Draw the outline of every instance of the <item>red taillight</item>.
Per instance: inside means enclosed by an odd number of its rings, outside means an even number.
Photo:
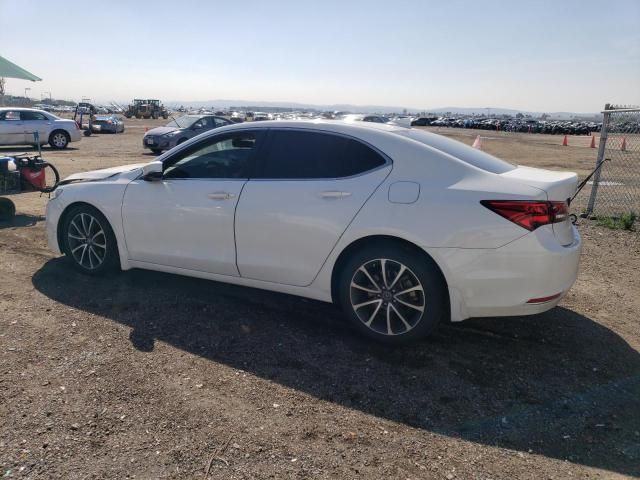
[[[484,200],[479,203],[505,218],[530,231],[532,231],[541,226],[564,221],[567,217],[568,213],[568,207],[566,202],[537,201],[519,200]]]
[[[75,123],[77,131],[78,130],[82,129],[81,128],[81,126],[79,122],[77,120]]]
[[[540,304],[549,302],[558,298],[562,295],[562,293],[558,293],[550,296],[537,298],[532,298],[525,303],[530,304]]]

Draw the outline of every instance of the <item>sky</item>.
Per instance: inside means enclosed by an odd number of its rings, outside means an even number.
[[[36,83],[7,79],[8,94],[23,95],[26,86],[32,99],[51,91],[53,98],[129,101],[134,97],[159,98],[166,102],[229,99],[320,104],[391,105],[419,109],[446,107],[497,107],[536,111],[598,112],[607,103],[640,104],[640,0],[572,1],[414,0],[231,1],[153,0],[93,2],[69,0],[54,2],[34,0],[0,0],[0,54],[44,79]]]

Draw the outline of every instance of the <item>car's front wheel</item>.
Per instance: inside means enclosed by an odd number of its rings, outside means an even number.
[[[384,343],[397,344],[422,338],[432,333],[447,312],[447,301],[446,286],[438,268],[429,257],[404,246],[393,244],[383,244],[364,248],[350,257],[342,269],[338,285],[339,301],[345,313],[355,328],[366,335]]]
[[[50,134],[49,141],[50,146],[55,149],[63,149],[67,147],[70,141],[70,137],[68,133],[62,130],[56,130]]]
[[[119,262],[116,239],[109,223],[102,213],[88,205],[79,205],[72,208],[64,217],[62,228],[62,248],[68,259],[76,269],[84,273],[95,275],[111,272],[117,269]]]

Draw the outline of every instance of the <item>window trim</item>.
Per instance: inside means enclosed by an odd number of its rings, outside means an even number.
[[[352,179],[369,174],[388,167],[389,166],[393,167],[393,161],[389,156],[376,147],[365,141],[357,137],[340,132],[320,130],[311,128],[297,127],[275,127],[266,129],[266,137],[255,161],[252,166],[251,176],[248,178],[251,181],[330,181]],[[296,131],[325,134],[344,138],[358,142],[372,149],[386,161],[377,167],[353,175],[341,177],[303,178],[256,178],[255,176],[260,172],[264,165],[265,154],[269,151],[273,137],[272,133],[279,131]]]
[[[265,137],[267,133],[256,129],[243,129],[233,131],[221,132],[211,135],[187,147],[180,150],[169,156],[162,161],[163,167],[162,171],[163,173],[162,181],[245,181],[249,180],[251,175],[255,170],[256,159],[259,152],[263,149],[264,141],[258,143],[258,148],[254,149],[249,159],[249,164],[247,169],[249,176],[237,178],[228,177],[212,178],[164,178],[164,171],[170,166],[176,163],[181,159],[204,147],[205,144],[210,145],[227,137],[238,135],[254,134],[257,142]],[[165,167],[168,162],[176,158],[180,157],[169,165]]]

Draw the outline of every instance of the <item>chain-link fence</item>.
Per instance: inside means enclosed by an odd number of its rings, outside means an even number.
[[[589,216],[621,218],[626,215],[640,215],[640,108],[632,107],[614,106],[607,104],[603,113],[603,122],[596,165],[604,162],[601,168],[587,185],[585,195],[588,199],[585,214]]]
[[[602,167],[596,172],[572,205],[574,212],[588,216],[618,218],[631,215],[640,215],[640,108],[616,106],[606,104],[603,114],[602,128],[595,167],[602,163]]]

